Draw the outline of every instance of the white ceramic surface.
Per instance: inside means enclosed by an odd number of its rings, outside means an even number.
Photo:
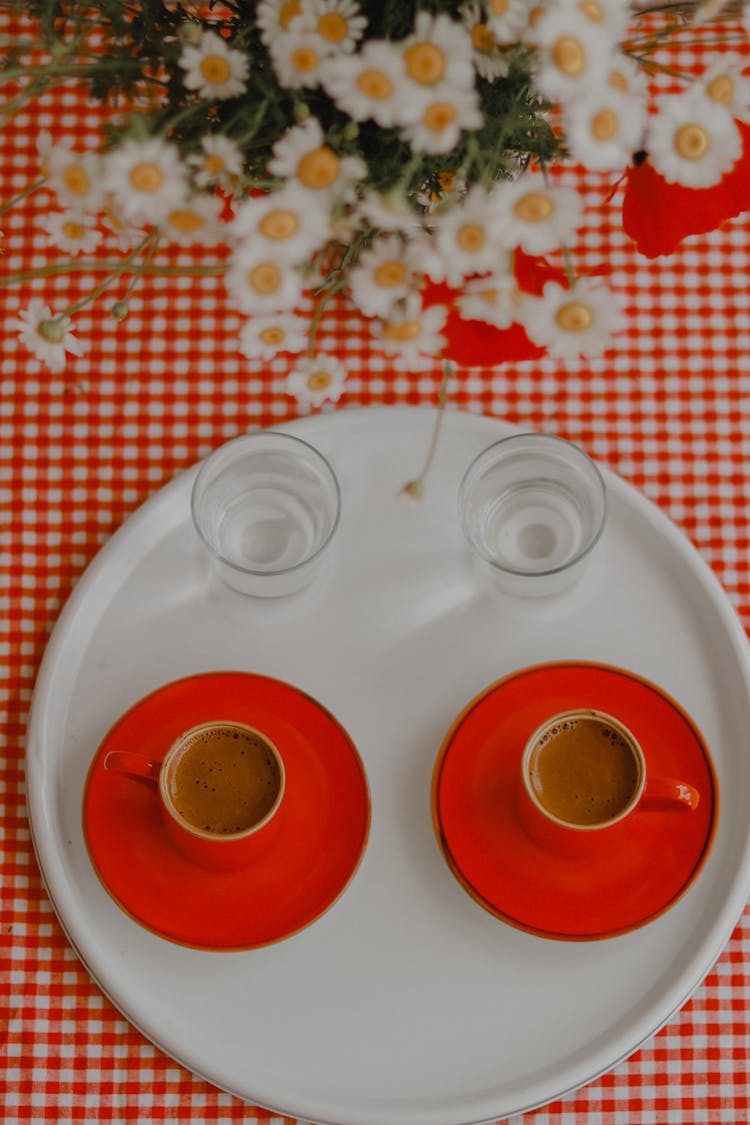
[[[398,490],[418,469],[435,415],[427,408],[377,408],[342,411],[297,421],[287,428],[315,444],[330,459],[342,486],[342,517],[329,569],[323,580],[289,601],[260,602],[229,591],[213,573],[190,521],[189,496],[195,469],[181,475],[128,519],[81,578],[53,633],[34,693],[27,754],[29,808],[35,846],[52,902],[72,943],[99,986],[144,1034],[187,1067],[234,1094],[292,1116],[339,1125],[452,1125],[495,1120],[549,1101],[595,1077],[635,1049],[681,1005],[718,957],[744,907],[750,881],[750,753],[750,668],[746,636],[718,582],[678,528],[631,487],[608,472],[609,520],[584,582],[556,603],[515,601],[479,589],[458,521],[455,490],[467,465],[484,446],[514,430],[499,420],[450,412],[422,504],[397,499]],[[211,669],[249,670],[279,677],[310,693],[335,714],[359,747],[371,786],[373,817],[369,844],[360,869],[342,897],[316,924],[278,945],[240,953],[207,953],[175,946],[140,928],[110,900],[91,868],[81,830],[81,797],[88,764],[108,728],[131,704],[164,682]],[[554,942],[511,929],[479,907],[450,874],[433,835],[429,784],[441,740],[456,714],[486,685],[516,668],[562,658],[601,661],[630,669],[661,686],[691,713],[711,748],[720,788],[719,830],[700,877],[670,912],[631,934],[597,943]]]

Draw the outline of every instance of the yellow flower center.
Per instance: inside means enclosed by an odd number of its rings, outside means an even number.
[[[418,320],[412,320],[399,324],[387,324],[383,326],[382,335],[387,338],[399,342],[408,342],[416,339],[422,334],[422,323]]]
[[[569,77],[578,77],[586,68],[586,57],[584,49],[580,41],[572,36],[562,36],[555,44],[551,54],[555,64],[562,73]]]
[[[455,173],[451,170],[441,170],[437,175],[438,184],[443,192],[452,192],[455,187]]]
[[[317,26],[317,32],[323,38],[329,41],[337,44],[341,42],[346,38],[348,31],[348,25],[346,20],[337,12],[327,12],[320,17]]]
[[[595,0],[582,0],[578,5],[579,9],[586,17],[595,22],[603,22],[605,18],[605,14],[602,5]]]
[[[490,13],[494,16],[501,16],[506,14],[509,6],[509,0],[490,0],[489,6]]]
[[[293,52],[290,60],[293,68],[298,72],[303,73],[309,73],[315,70],[319,63],[319,59],[318,55],[312,48],[304,47],[300,47]]]
[[[710,147],[709,135],[703,127],[694,123],[683,125],[677,132],[674,141],[674,147],[678,154],[687,160],[696,161],[702,159],[706,154]]]
[[[339,173],[340,165],[339,159],[330,147],[322,146],[306,154],[300,161],[297,168],[297,176],[304,186],[315,189],[328,188],[336,179]]]
[[[300,0],[287,0],[282,5],[279,11],[279,25],[283,30],[287,30],[293,19],[301,13],[301,7]]]
[[[293,236],[299,230],[299,221],[297,216],[293,211],[278,209],[269,212],[262,218],[258,225],[259,232],[271,240],[282,240]]]
[[[324,390],[331,386],[333,379],[331,375],[328,371],[318,369],[310,373],[306,382],[308,389],[315,392]]]
[[[390,260],[380,264],[374,271],[373,276],[376,284],[385,288],[389,288],[403,284],[406,279],[406,269],[403,263],[396,260]]]
[[[477,224],[468,223],[461,226],[458,230],[456,240],[461,249],[470,253],[475,253],[482,249],[486,241],[486,233],[483,227]]]
[[[434,132],[441,132],[453,123],[456,117],[456,109],[450,102],[437,102],[430,105],[425,111],[423,115],[423,124],[429,129]]]
[[[274,293],[280,288],[282,279],[280,269],[272,262],[261,262],[248,273],[248,283],[255,292],[266,295]]]
[[[177,209],[169,213],[168,220],[173,228],[183,233],[189,234],[201,229],[205,225],[203,217],[196,212],[188,209]]]
[[[91,185],[89,176],[81,165],[73,164],[65,168],[62,178],[67,189],[72,193],[79,196],[84,196],[89,192]]]
[[[383,72],[375,69],[368,69],[361,72],[357,78],[356,83],[359,90],[368,97],[377,100],[385,100],[393,95],[393,84],[390,78]]]
[[[619,131],[619,119],[614,111],[605,109],[595,114],[591,122],[591,131],[593,136],[600,141],[607,141],[616,137]]]
[[[278,326],[269,326],[259,333],[260,338],[263,343],[272,346],[277,346],[284,340],[285,334],[282,328]]]
[[[514,211],[517,216],[524,221],[533,223],[547,221],[554,211],[554,205],[549,196],[541,192],[531,192],[518,199],[514,206]]]
[[[473,47],[479,51],[489,51],[493,49],[495,45],[495,40],[493,35],[485,23],[475,23],[471,30],[471,36]]]
[[[591,307],[580,301],[569,301],[561,306],[557,312],[555,318],[557,324],[564,331],[574,333],[585,331],[593,325],[594,317]]]
[[[231,75],[231,68],[226,59],[221,56],[215,55],[209,55],[202,59],[199,67],[201,74],[206,81],[214,85],[221,85],[227,82]]]
[[[413,44],[406,50],[404,56],[407,73],[413,80],[421,85],[433,85],[443,77],[445,70],[445,59],[442,51],[436,45],[426,42]]]
[[[151,162],[142,162],[135,165],[131,170],[129,179],[133,188],[141,192],[150,193],[158,191],[164,181],[164,176],[158,165]]]
[[[715,77],[706,87],[706,93],[712,100],[725,105],[731,104],[734,96],[734,83],[729,75],[723,74]]]
[[[627,78],[621,71],[613,70],[609,74],[609,86],[627,93],[629,90],[629,83]]]
[[[71,239],[78,240],[82,239],[85,235],[86,229],[82,224],[72,220],[67,220],[62,226],[62,233],[67,237]]]
[[[118,233],[124,231],[125,228],[123,223],[116,214],[110,211],[106,211],[104,214],[105,220],[106,218],[113,229]]]
[[[225,166],[225,161],[220,155],[215,153],[206,155],[203,164],[204,170],[214,176],[224,170]]]
[[[489,305],[493,305],[497,302],[498,292],[496,288],[486,288],[478,294],[483,301]]]

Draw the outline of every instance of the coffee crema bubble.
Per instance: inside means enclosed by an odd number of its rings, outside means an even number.
[[[210,834],[225,835],[246,831],[263,820],[273,807],[280,789],[281,777],[278,761],[265,739],[251,730],[226,724],[201,730],[181,748],[170,771],[167,783],[170,799],[179,816],[193,828]]]
[[[620,815],[629,805],[640,783],[640,767],[638,759],[629,741],[602,718],[591,716],[562,720],[543,732],[532,751],[529,766],[529,781],[539,803],[555,818],[574,825],[603,825]]]

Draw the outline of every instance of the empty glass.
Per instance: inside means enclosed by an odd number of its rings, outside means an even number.
[[[459,488],[459,513],[465,536],[495,586],[509,593],[525,596],[549,595],[565,590],[580,578],[591,551],[601,535],[606,515],[606,489],[599,469],[583,450],[562,438],[526,432],[500,440],[481,452],[467,469]]]
[[[335,533],[340,513],[340,490],[334,470],[322,454],[307,442],[289,434],[264,430],[236,437],[214,451],[201,466],[192,489],[191,508],[194,525],[213,558],[220,577],[230,587],[252,596],[278,596],[294,593],[309,583],[319,570],[323,554]]]

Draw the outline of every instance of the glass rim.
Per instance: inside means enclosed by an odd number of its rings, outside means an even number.
[[[272,579],[291,574],[308,566],[318,558],[331,541],[338,526],[341,514],[341,491],[338,478],[332,466],[323,453],[310,443],[295,435],[276,430],[263,429],[234,436],[213,450],[201,461],[191,489],[190,507],[192,522],[201,540],[214,558],[237,573],[260,579]],[[299,561],[289,565],[273,569],[259,569],[243,565],[225,556],[210,540],[202,527],[197,515],[197,496],[209,473],[227,453],[240,444],[249,446],[268,437],[294,443],[312,455],[312,459],[320,464],[325,474],[333,485],[333,493],[335,500],[335,510],[331,524],[325,537],[315,550]]]
[[[531,582],[563,573],[579,563],[590,553],[599,540],[605,527],[608,508],[607,489],[603,474],[596,463],[584,449],[576,443],[560,436],[533,431],[521,431],[499,439],[483,449],[473,458],[463,475],[458,490],[458,508],[460,522],[465,539],[480,558],[498,572],[516,578],[527,579]],[[555,566],[537,570],[520,569],[499,562],[485,551],[468,530],[466,516],[466,492],[482,461],[490,459],[491,454],[503,446],[530,440],[534,445],[538,442],[572,450],[579,459],[582,466],[593,471],[593,479],[597,482],[601,503],[601,512],[596,529],[584,546],[563,562]]]

